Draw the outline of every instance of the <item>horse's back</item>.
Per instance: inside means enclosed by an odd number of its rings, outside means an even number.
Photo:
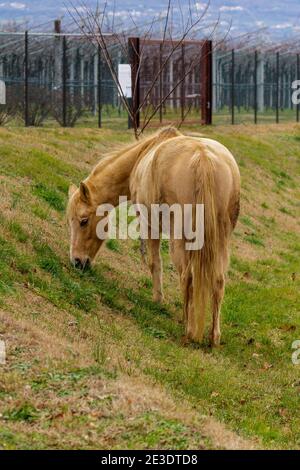
[[[239,170],[234,158],[227,148],[218,142],[211,139],[200,137],[178,136],[161,143],[155,147],[142,158],[137,166],[133,175],[131,184],[134,195],[133,199],[137,202],[147,204],[163,202],[171,205],[175,203],[186,204],[194,202],[197,183],[196,179],[195,162],[201,166],[203,159],[208,159],[213,163],[214,181],[214,191],[217,205],[220,212],[224,211],[239,198],[240,183]]]

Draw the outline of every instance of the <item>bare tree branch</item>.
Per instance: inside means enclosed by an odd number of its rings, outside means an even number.
[[[111,22],[107,19],[109,14],[107,0],[101,10],[98,2],[96,12],[90,9],[83,0],[75,5],[70,1],[71,8],[69,13],[84,35],[95,45],[99,47],[115,84],[121,101],[132,122],[136,139],[145,130],[159,109],[161,110],[166,101],[183,82],[199,61],[202,54],[202,46],[180,77],[175,80],[167,92],[163,93],[162,82],[166,68],[176,55],[187,39],[195,39],[201,30],[208,28],[207,22],[202,28],[201,25],[210,5],[210,0],[206,4],[200,13],[194,0],[188,0],[188,12],[186,21],[182,6],[178,1],[179,10],[181,17],[181,31],[174,32],[174,11],[172,0],[168,0],[167,8],[163,15],[155,15],[147,25],[139,26],[132,14],[128,13],[128,17],[132,23],[135,36],[140,38],[139,45],[139,50],[135,50],[132,42],[132,52],[135,56],[135,77],[132,86],[132,104],[130,104],[120,83],[117,68],[113,54],[113,46],[118,46],[122,52],[123,57],[127,57],[129,63],[131,62],[128,47],[128,39],[130,35],[128,31],[115,28],[116,1],[113,0],[113,9]],[[149,49],[150,44],[159,44],[160,49],[159,66],[154,68],[149,85],[143,94],[141,101],[135,106],[139,89],[139,81]],[[160,83],[159,102],[152,106],[150,97],[158,83]],[[153,38],[158,22],[164,21],[161,31],[161,38],[153,42]],[[144,111],[143,122],[138,130],[138,118],[142,110]],[[219,24],[219,19],[212,26],[211,38]],[[184,121],[192,106],[182,116]],[[105,30],[105,23],[107,23],[106,29],[112,33],[108,36]]]

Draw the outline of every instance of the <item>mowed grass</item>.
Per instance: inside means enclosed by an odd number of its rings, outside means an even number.
[[[108,240],[93,270],[81,273],[71,267],[68,258],[69,243],[65,217],[68,185],[81,181],[106,151],[131,139],[131,134],[125,131],[74,129],[0,129],[0,339],[6,341],[7,363],[0,366],[0,449],[83,448],[238,448],[253,447],[276,448],[300,448],[300,367],[292,364],[292,342],[300,338],[299,293],[300,127],[295,125],[276,126],[222,127],[199,130],[225,144],[237,158],[242,174],[242,198],[241,217],[232,240],[232,254],[222,315],[222,346],[216,350],[210,350],[207,339],[203,346],[187,345],[182,341],[184,330],[181,317],[182,304],[176,272],[169,259],[167,241],[162,244],[166,301],[162,307],[152,302],[150,275],[140,259],[138,242]]]

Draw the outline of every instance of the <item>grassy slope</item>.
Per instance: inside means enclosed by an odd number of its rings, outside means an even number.
[[[113,242],[102,253],[93,272],[82,275],[71,268],[68,261],[68,237],[63,216],[69,182],[78,183],[98,160],[101,154],[117,142],[129,141],[128,133],[92,130],[32,129],[0,129],[0,339],[7,341],[8,363],[0,368],[0,448],[44,448],[48,447],[115,448],[200,448],[264,446],[270,448],[300,448],[299,368],[291,363],[291,343],[300,337],[299,302],[299,197],[300,127],[286,126],[215,128],[205,131],[228,146],[236,157],[241,168],[243,184],[241,217],[233,239],[232,257],[223,312],[223,343],[221,349],[212,351],[205,345],[200,348],[182,344],[181,302],[176,275],[168,257],[166,243],[163,248],[166,296],[166,303],[163,309],[151,302],[151,283],[147,269],[140,264],[138,247],[135,242]]]

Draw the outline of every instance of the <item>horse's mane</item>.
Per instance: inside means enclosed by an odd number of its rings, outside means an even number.
[[[161,142],[170,138],[182,135],[177,129],[171,126],[161,128],[158,132],[147,136],[143,136],[140,140],[132,142],[128,144],[122,145],[118,145],[114,150],[110,152],[105,154],[100,161],[94,168],[92,172],[94,176],[96,175],[105,168],[112,163],[117,159],[126,153],[130,152],[139,147],[139,155],[143,155],[145,151],[149,151],[151,147]]]

